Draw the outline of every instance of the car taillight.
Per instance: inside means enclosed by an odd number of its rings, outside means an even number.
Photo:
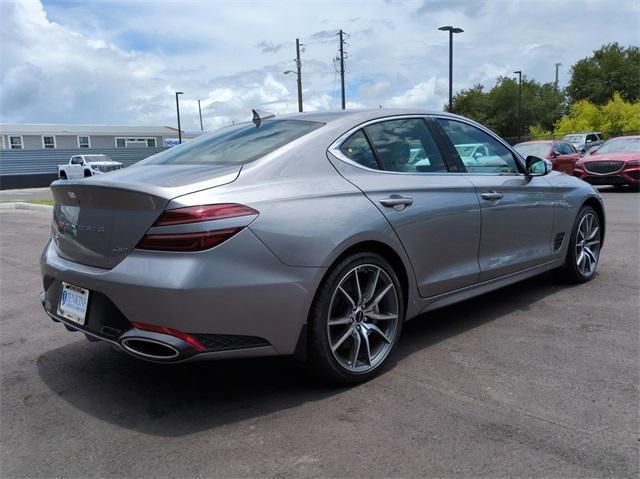
[[[210,223],[203,225],[202,231],[179,232],[173,233],[166,231],[155,233],[151,231],[156,227],[174,226],[218,220],[238,218],[257,215],[257,211],[245,205],[227,203],[223,204],[205,205],[167,210],[157,219],[152,228],[140,241],[136,247],[145,250],[186,252],[200,251],[212,248],[222,243],[235,235],[243,229],[249,221],[242,225],[230,226],[228,222],[223,222],[226,227],[216,228]]]

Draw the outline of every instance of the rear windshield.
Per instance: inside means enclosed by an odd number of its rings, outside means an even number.
[[[162,164],[201,164],[226,165],[243,164],[257,159],[311,132],[325,124],[318,122],[295,120],[266,120],[258,127],[253,123],[249,123],[221,129],[210,134],[207,134],[155,155],[139,163],[143,165]]]
[[[546,157],[549,152],[550,148],[550,144],[546,143],[523,143],[523,144],[514,145],[514,149],[524,157],[531,156],[537,156],[542,158]]]

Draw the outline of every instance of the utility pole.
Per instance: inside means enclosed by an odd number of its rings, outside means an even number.
[[[558,91],[559,83],[559,79],[558,75],[559,67],[560,65],[561,67],[562,63],[555,63],[555,90]]]
[[[179,106],[179,95],[184,94],[184,92],[178,91],[176,91],[175,94],[176,102],[177,118],[178,128],[179,140],[179,144],[181,144],[182,143],[181,136],[180,113]]]
[[[345,110],[346,106],[345,97],[345,93],[344,70],[344,44],[343,31],[342,28],[339,32],[340,48],[340,66],[341,86],[342,110]]]
[[[198,101],[199,117],[200,123],[201,131],[203,131],[203,123],[202,119],[201,106],[200,99],[198,99]]]
[[[449,31],[449,103],[448,110],[451,114],[452,110],[453,86],[453,33],[461,33],[465,31],[461,28],[450,26],[444,26],[437,29],[443,31]]]
[[[518,88],[518,140],[521,140],[522,126],[521,112],[522,102],[522,71],[516,71],[513,73],[518,74],[518,83],[519,87]]]
[[[303,112],[302,86],[301,69],[300,45],[299,38],[296,38],[296,54],[297,76],[298,100],[299,112]]]

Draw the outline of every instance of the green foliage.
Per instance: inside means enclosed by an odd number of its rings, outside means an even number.
[[[533,125],[530,125],[528,129],[528,136],[530,136],[532,140],[547,140],[553,138],[553,134],[551,130],[548,130],[537,124]]]
[[[625,133],[636,133],[640,131],[640,102],[628,102],[622,99],[621,95],[615,92],[612,99],[602,106],[596,105],[587,100],[580,100],[571,106],[569,114],[562,117],[555,125],[554,134],[561,135],[576,132],[593,130],[602,132],[607,136],[616,136]]]
[[[514,79],[506,77],[500,77],[495,85],[488,92],[484,92],[482,85],[477,85],[472,88],[460,91],[453,97],[453,112],[471,118],[487,126],[503,137],[518,137],[518,83]],[[531,125],[536,125],[545,130],[551,130],[555,122],[561,117],[565,110],[563,93],[555,90],[553,83],[542,84],[536,81],[523,77],[522,88],[522,133],[526,132]]]
[[[623,100],[630,102],[640,101],[640,48],[634,46],[625,48],[616,43],[611,43],[603,46],[599,49],[594,51],[592,56],[582,59],[575,63],[571,69],[571,79],[566,89],[567,94],[572,104],[583,99],[597,105],[602,105],[613,98],[614,92],[618,92]]]

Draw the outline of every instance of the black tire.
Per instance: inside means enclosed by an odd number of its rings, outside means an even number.
[[[404,293],[395,271],[386,259],[376,253],[363,252],[350,255],[334,266],[323,280],[318,290],[310,312],[308,324],[308,364],[314,372],[332,383],[353,384],[366,381],[380,373],[388,363],[397,345],[405,315],[404,306]],[[359,266],[366,273],[367,268],[375,272],[377,267],[386,273],[382,285],[370,295],[375,297],[391,282],[395,288],[394,305],[397,312],[395,325],[385,323],[387,337],[390,341],[384,341],[385,353],[377,358],[378,363],[373,366],[372,356],[368,349],[368,365],[371,369],[364,371],[351,371],[335,357],[330,344],[328,321],[332,305],[339,286],[355,269],[357,278]],[[356,318],[349,324],[345,325],[345,329],[354,326],[364,333],[355,332],[355,336],[365,335],[363,326],[368,326],[372,323],[380,325],[377,320],[360,317],[360,321],[368,324],[356,324]],[[378,335],[371,335],[367,331],[367,338]],[[355,364],[359,364],[357,352]]]
[[[596,211],[590,206],[585,205],[581,209],[576,218],[571,235],[565,263],[561,268],[557,270],[558,276],[562,279],[574,283],[583,283],[591,280],[595,274],[599,260],[601,243],[598,245],[595,264],[589,273],[585,273],[580,267],[578,263],[577,251],[578,247],[579,227],[586,216],[591,215],[597,220],[597,224],[600,232],[597,239],[601,241],[602,226],[600,223],[600,219]]]
[[[92,176],[91,172],[86,170],[84,172],[84,177],[87,178]]]

